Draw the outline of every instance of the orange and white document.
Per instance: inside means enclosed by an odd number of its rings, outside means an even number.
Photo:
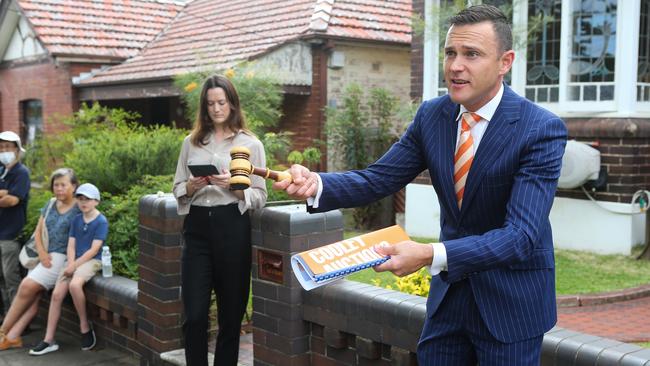
[[[291,265],[295,275],[305,290],[310,290],[342,278],[349,274],[380,264],[388,260],[390,256],[382,256],[373,250],[373,246],[380,244],[392,245],[410,239],[400,226],[395,225],[386,228],[354,237],[296,254],[291,257]]]

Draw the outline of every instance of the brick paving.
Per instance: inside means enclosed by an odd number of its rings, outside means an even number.
[[[650,296],[638,299],[595,305],[571,307],[558,307],[558,326],[572,330],[625,342],[650,342]]]

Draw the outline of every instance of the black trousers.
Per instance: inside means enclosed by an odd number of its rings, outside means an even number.
[[[216,344],[214,365],[237,365],[241,322],[247,306],[250,285],[251,263],[250,221],[248,213],[241,215],[236,205],[208,207],[191,206],[189,215],[185,218],[183,231],[185,242],[182,259],[182,298],[185,314],[183,328],[187,366],[207,366],[207,352],[208,316],[212,290],[216,292],[217,308],[217,318],[219,330]]]

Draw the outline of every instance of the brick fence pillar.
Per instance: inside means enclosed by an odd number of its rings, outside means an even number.
[[[308,323],[303,320],[302,307],[302,288],[291,271],[290,256],[295,253],[340,240],[343,236],[343,221],[340,211],[333,211],[321,214],[308,214],[304,205],[291,205],[287,206],[270,207],[255,211],[252,215],[253,273],[252,287],[253,293],[253,332],[255,365],[310,365],[310,331]]]
[[[147,195],[141,198],[139,205],[139,264],[137,337],[141,347],[141,365],[161,365],[160,353],[183,348],[181,328],[182,319],[181,282],[181,260],[182,238],[181,234],[183,218],[176,213],[177,204],[175,198],[170,194],[163,195]]]

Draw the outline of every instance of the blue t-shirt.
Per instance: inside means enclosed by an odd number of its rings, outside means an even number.
[[[76,203],[66,212],[62,214],[57,211],[56,202],[52,207],[45,221],[48,232],[48,252],[66,254],[70,227],[70,225],[74,217],[81,213]],[[45,216],[49,202],[49,200],[41,210],[41,216]]]
[[[25,225],[26,219],[27,205],[29,196],[30,184],[29,171],[24,165],[18,162],[5,174],[5,167],[0,163],[0,190],[7,190],[9,195],[13,195],[19,199],[19,203],[12,207],[0,208],[0,240],[14,240],[20,233]]]
[[[94,219],[87,223],[84,222],[82,214],[77,215],[73,220],[70,228],[69,237],[75,237],[76,243],[75,251],[76,249],[75,259],[80,257],[91,248],[93,240],[101,240],[105,242],[108,234],[108,222],[105,216],[101,213]],[[93,258],[97,259],[101,259],[101,249],[97,253]]]

